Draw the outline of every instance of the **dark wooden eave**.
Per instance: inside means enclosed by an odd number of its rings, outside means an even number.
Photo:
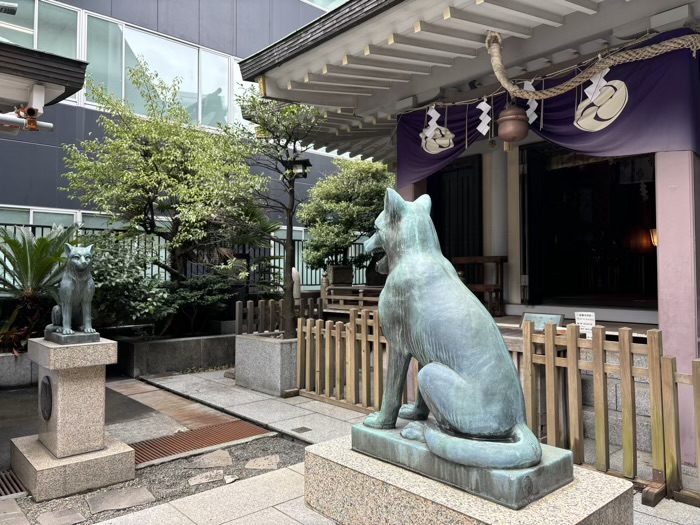
[[[283,63],[313,48],[403,2],[405,0],[349,0],[348,2],[329,12],[291,34],[240,62],[240,66],[243,79],[247,81],[255,81],[261,75]]]
[[[80,90],[84,86],[87,62],[67,58],[49,53],[31,49],[9,43],[0,42],[0,74],[4,74],[28,79],[38,84],[48,83],[62,86],[66,89],[61,95],[51,100],[44,101],[46,106],[55,104],[71,96]]]

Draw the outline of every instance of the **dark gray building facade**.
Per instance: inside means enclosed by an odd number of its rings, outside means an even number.
[[[238,61],[272,43],[325,13],[317,4],[328,8],[329,0],[128,0],[12,0],[20,5],[16,16],[0,15],[0,41],[6,41],[89,62],[88,74],[139,107],[139,101],[124,72],[141,55],[165,80],[181,77],[181,98],[195,122],[213,126],[219,121],[232,122],[241,117],[232,99],[242,83]],[[55,132],[23,132],[16,136],[0,136],[1,179],[0,204],[0,223],[49,225],[81,222],[90,227],[103,227],[106,223],[104,218],[79,208],[79,202],[68,198],[68,193],[58,188],[65,186],[62,144],[78,142],[99,133],[96,121],[99,112],[82,91],[64,102],[46,108],[41,120],[54,123]],[[302,194],[323,174],[332,171],[331,156],[313,155],[311,159],[313,166],[310,177],[298,186]]]

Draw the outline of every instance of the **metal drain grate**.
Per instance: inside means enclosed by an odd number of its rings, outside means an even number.
[[[0,500],[9,497],[19,497],[26,494],[26,490],[22,483],[12,470],[8,470],[6,471],[0,471]]]
[[[217,445],[269,433],[268,430],[241,420],[224,423],[183,432],[170,436],[134,443],[130,445],[135,451],[136,466],[149,462]]]

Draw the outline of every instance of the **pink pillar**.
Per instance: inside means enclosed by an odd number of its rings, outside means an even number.
[[[658,298],[659,324],[662,331],[664,355],[676,356],[678,372],[687,373],[691,372],[691,361],[698,357],[698,339],[700,318],[698,314],[700,259],[697,252],[696,238],[700,232],[700,160],[693,152],[664,152],[656,154],[656,223],[658,235],[657,259],[658,263]],[[683,462],[695,463],[695,435],[692,397],[688,388],[680,384],[679,397],[680,431]]]

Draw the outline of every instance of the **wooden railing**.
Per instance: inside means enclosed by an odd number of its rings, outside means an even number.
[[[376,309],[378,306],[379,296],[383,288],[380,286],[328,286],[322,289],[322,297],[324,300],[324,310],[331,312],[348,312],[352,309]]]
[[[592,339],[581,338],[577,324],[567,325],[565,334],[557,334],[556,324],[547,324],[544,333],[534,333],[534,323],[524,322],[522,347],[509,344],[509,351],[522,381],[528,426],[549,445],[571,449],[575,464],[584,463],[584,435],[581,373],[592,375],[595,425],[595,469],[630,479],[643,491],[643,502],[654,505],[665,495],[700,506],[700,493],[682,489],[678,397],[678,384],[689,385],[693,388],[696,428],[700,429],[700,359],[692,362],[692,374],[677,373],[675,357],[664,356],[660,330],[648,330],[646,344],[633,342],[631,328],[620,328],[618,341],[606,341],[604,326],[594,326]],[[300,394],[368,413],[381,407],[386,362],[392,349],[381,331],[377,310],[351,309],[349,323],[304,319],[298,320],[298,384]],[[651,432],[652,479],[639,479],[637,466],[637,410],[635,400],[635,379],[649,383]],[[611,471],[607,381],[610,375],[619,376],[622,394],[622,472]],[[412,366],[409,373],[412,390],[417,387],[417,366]],[[545,421],[540,424],[538,410],[539,403],[546,404]],[[700,434],[695,446],[700,459]]]
[[[298,318],[298,342],[297,381],[300,395],[315,398],[362,412],[368,413],[381,408],[386,364],[391,350],[388,342],[382,333],[377,310],[351,308],[348,323]],[[412,386],[411,399],[415,399],[417,366],[414,362],[409,371]],[[404,399],[409,399],[409,394],[405,389]]]
[[[243,302],[238,300],[235,305],[234,334],[249,334],[259,332],[272,332],[282,330],[280,313],[284,303],[284,299],[279,300],[261,300],[256,303],[252,301]],[[323,314],[321,299],[310,298],[306,300],[298,300],[295,306],[296,315],[301,318],[322,318]]]

